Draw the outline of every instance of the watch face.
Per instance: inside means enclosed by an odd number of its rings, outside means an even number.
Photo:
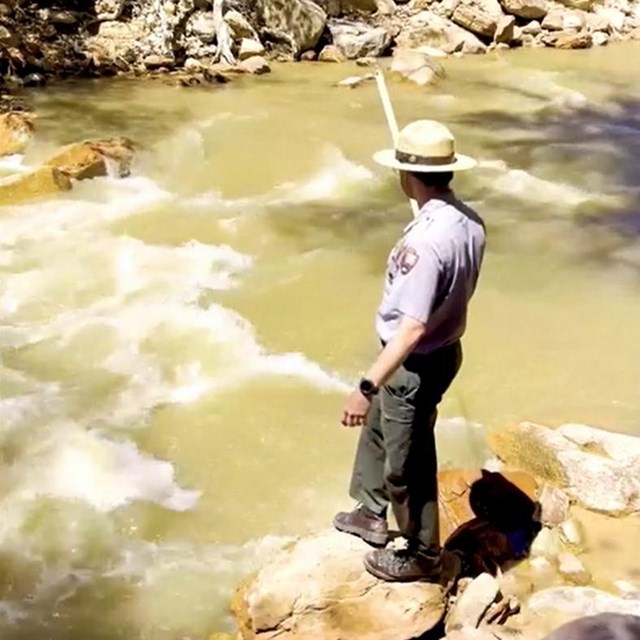
[[[360,383],[360,388],[361,392],[365,395],[373,393],[375,391],[375,387],[371,381],[367,380],[362,380]]]

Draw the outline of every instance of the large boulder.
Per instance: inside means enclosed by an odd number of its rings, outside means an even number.
[[[9,112],[4,114],[0,115],[0,156],[10,155],[23,152],[32,138],[34,129],[34,124],[36,118],[34,114],[25,112]]]
[[[482,53],[486,52],[487,47],[476,36],[455,24],[450,20],[431,11],[421,11],[413,16],[408,20],[396,39],[398,46],[404,49],[410,49],[425,46],[441,50],[449,54],[459,52],[467,54]]]
[[[237,595],[233,607],[243,640],[307,640],[314,638],[325,640],[389,640],[418,637],[435,627],[441,620],[445,611],[445,585],[421,583],[389,583],[378,580],[365,571],[362,560],[371,547],[357,538],[334,531],[326,531],[300,539],[279,553],[261,569],[254,580]]]
[[[329,25],[334,45],[340,49],[347,59],[355,59],[367,57],[380,57],[390,48],[392,38],[388,30],[382,27],[373,28],[364,23],[357,22],[333,21]]]
[[[131,162],[134,154],[134,144],[126,138],[114,138],[112,139],[90,140],[72,144],[65,147],[47,161],[48,166],[55,168],[70,178],[80,180],[104,176],[111,174],[117,177],[125,177],[129,175]]]
[[[584,425],[568,424],[555,429],[528,422],[507,429],[489,434],[489,442],[496,453],[509,467],[522,469],[565,489],[567,494],[588,509],[612,515],[619,515],[637,512],[640,508],[640,438],[609,432]]]
[[[498,0],[460,0],[453,11],[452,18],[453,22],[477,35],[489,38],[493,38],[500,20],[504,15]]]
[[[57,169],[49,166],[45,166],[35,170],[11,176],[0,180],[0,206],[15,204],[31,200],[50,197],[59,193],[70,190],[72,185],[68,177]]]
[[[323,32],[326,24],[327,16],[323,9],[310,0],[257,0],[257,7],[266,26],[270,30],[284,34],[290,39],[296,50],[296,54],[315,47]]]
[[[501,4],[503,8],[507,13],[530,20],[535,20],[543,18],[547,13],[547,6],[545,0],[501,0]]]

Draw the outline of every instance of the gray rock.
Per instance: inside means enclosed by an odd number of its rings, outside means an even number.
[[[316,4],[310,0],[257,0],[257,7],[267,28],[285,34],[290,37],[296,49],[295,54],[309,49],[313,49],[318,42],[324,30],[327,18],[326,13]]]
[[[395,49],[390,68],[391,72],[400,76],[414,83],[422,86],[435,84],[446,76],[445,71],[441,64],[429,56],[416,50]]]
[[[534,36],[539,35],[542,31],[542,26],[537,20],[533,20],[522,27],[523,34],[528,34]]]
[[[551,633],[543,640],[593,640],[597,638],[612,640],[630,640],[634,638],[640,638],[640,617],[615,613],[601,613],[594,616],[589,615],[583,618],[566,623]]]
[[[469,584],[450,610],[445,626],[447,632],[465,627],[478,627],[488,609],[496,600],[500,593],[499,583],[494,577],[487,573],[483,573]]]
[[[355,59],[367,57],[380,57],[388,50],[391,44],[391,34],[383,27],[372,28],[363,23],[333,22],[329,26],[334,45],[341,50],[347,59]]]
[[[486,52],[486,46],[475,36],[447,19],[431,11],[422,11],[410,18],[396,39],[399,48],[410,49],[426,46],[441,50],[449,54],[457,52],[468,53],[482,53]]]

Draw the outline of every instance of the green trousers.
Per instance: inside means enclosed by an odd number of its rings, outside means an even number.
[[[439,546],[439,532],[437,490],[437,461],[434,429],[437,416],[437,406],[459,370],[462,362],[461,344],[457,342],[427,355],[411,355],[373,399],[366,425],[362,428],[356,454],[350,488],[350,496],[378,515],[384,515],[390,503],[400,531],[405,538],[427,548]]]

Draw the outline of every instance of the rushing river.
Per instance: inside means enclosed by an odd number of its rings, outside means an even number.
[[[304,64],[278,67],[271,76],[210,89],[174,89],[159,83],[86,82],[38,91],[31,96],[40,117],[37,141],[24,158],[5,159],[1,171],[9,173],[37,163],[60,144],[87,137],[127,134],[141,144],[132,178],[92,180],[55,199],[0,211],[0,635],[3,640],[84,640],[205,638],[211,631],[232,628],[225,607],[235,584],[286,537],[327,525],[335,509],[350,505],[345,492],[357,432],[338,427],[345,392],[376,353],[373,323],[387,253],[411,213],[391,175],[375,167],[369,157],[390,139],[373,83],[351,90],[332,86],[356,67]],[[458,136],[459,149],[480,159],[480,169],[455,179],[458,192],[485,216],[490,250],[470,318],[463,371],[443,403],[438,431],[442,465],[474,465],[485,459],[482,431],[526,419],[548,422],[579,421],[640,435],[640,85],[637,71],[640,42],[583,52],[530,51],[445,61],[449,78],[434,90],[390,83],[400,123],[424,117],[444,120]]]

